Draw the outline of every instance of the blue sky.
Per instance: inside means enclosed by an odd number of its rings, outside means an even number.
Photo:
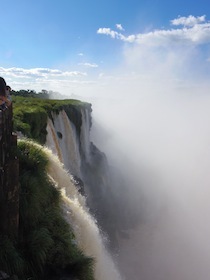
[[[154,68],[158,72],[163,71],[170,72],[173,76],[177,73],[184,78],[206,77],[209,73],[210,45],[210,28],[209,23],[210,17],[208,1],[167,1],[163,0],[145,1],[84,1],[80,0],[74,1],[67,0],[53,1],[8,0],[1,2],[1,12],[0,22],[2,38],[0,45],[0,73],[14,89],[27,88],[38,90],[44,89],[64,92],[79,93],[86,90],[91,85],[100,84],[102,79],[107,82],[110,77],[124,78],[132,74],[132,80],[135,73],[139,80],[143,75],[155,76]],[[183,62],[177,65],[178,56]],[[196,62],[197,71],[191,67]],[[189,69],[192,69],[192,75],[189,75]]]

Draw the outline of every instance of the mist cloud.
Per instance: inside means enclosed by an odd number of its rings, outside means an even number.
[[[124,45],[123,54],[123,64],[112,72],[112,77],[104,75],[101,78],[104,83],[100,96],[93,98],[93,115],[95,120],[92,135],[93,139],[101,149],[105,151],[112,165],[116,164],[128,181],[128,188],[134,197],[133,201],[139,196],[139,203],[142,203],[142,194],[144,198],[144,221],[140,224],[138,229],[131,231],[130,240],[121,240],[121,251],[119,255],[122,270],[126,279],[141,280],[205,280],[209,277],[210,271],[208,261],[210,257],[210,248],[209,241],[210,225],[208,218],[210,211],[210,193],[209,189],[210,179],[209,171],[210,161],[210,130],[209,125],[210,115],[209,111],[210,105],[209,65],[207,61],[209,54],[204,52],[200,46],[209,42],[209,24],[204,16],[198,17],[189,16],[177,18],[171,22],[175,27],[183,24],[183,28],[156,30],[143,34],[133,35],[133,43]],[[108,28],[98,30],[98,34],[104,34],[121,41],[128,42],[121,34]]]
[[[144,222],[140,223],[139,228],[131,231],[129,240],[122,240],[119,256],[122,271],[126,279],[141,280],[195,280],[199,279],[206,280],[210,272],[208,263],[210,249],[209,240],[210,224],[207,219],[210,212],[209,172],[210,160],[210,140],[209,115],[210,102],[209,89],[195,87],[191,84],[181,87],[174,78],[170,84],[165,84],[165,79],[160,79],[160,74],[155,82],[155,75],[144,82],[130,79],[107,85],[101,97],[92,100],[93,108],[94,125],[92,135],[94,142],[107,154],[110,165],[118,166],[128,183],[129,192],[133,194],[133,204],[139,198],[138,203],[143,205]],[[120,193],[121,198],[124,193]]]

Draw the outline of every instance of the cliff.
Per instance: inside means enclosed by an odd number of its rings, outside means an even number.
[[[81,193],[86,196],[86,199],[89,209],[96,219],[100,228],[108,238],[112,249],[118,246],[117,242],[119,234],[124,236],[124,231],[133,226],[137,217],[134,212],[130,211],[129,206],[130,202],[121,176],[114,169],[109,167],[105,154],[98,149],[90,139],[90,131],[92,122],[91,113],[92,111],[91,104],[75,100],[47,100],[31,98],[15,97],[14,102],[14,125],[15,129],[28,137],[48,146],[59,158],[71,176]],[[113,204],[115,206],[113,212]]]
[[[16,221],[20,212],[19,223],[15,228],[18,235],[14,238],[10,238],[7,231],[0,231],[0,269],[10,274],[16,274],[23,280],[31,277],[35,279],[52,279],[52,275],[56,275],[56,279],[67,275],[69,280],[75,277],[81,280],[89,280],[120,279],[119,273],[112,262],[111,258],[104,245],[100,232],[108,236],[113,249],[117,244],[117,234],[125,229],[125,206],[119,203],[118,198],[122,185],[113,185],[113,172],[110,171],[106,157],[90,140],[91,118],[91,104],[75,100],[47,100],[34,98],[14,97],[14,128],[20,138],[27,137],[39,142],[42,146],[24,139],[18,141],[19,175],[19,191],[17,196],[21,211],[16,210]],[[50,175],[48,173],[48,167],[51,156],[47,151],[45,155],[43,144],[47,145],[60,160],[56,160]],[[62,190],[62,196],[65,189],[64,206],[58,191],[54,191],[60,185]],[[66,171],[60,171],[60,161],[64,164]],[[1,214],[12,221],[8,213],[4,214],[3,208]],[[5,146],[6,155],[11,158],[11,154]],[[8,149],[12,151],[12,143],[8,141]],[[5,183],[9,182],[9,177],[4,177]],[[79,192],[86,197],[79,198]],[[108,263],[109,269],[103,269]],[[95,219],[89,214],[90,210]],[[93,256],[95,265],[93,269]],[[5,165],[2,170],[7,170]]]
[[[78,133],[80,132],[80,128],[82,124],[82,117],[80,112],[82,108],[86,108],[91,112],[91,104],[77,100],[56,100],[42,99],[29,97],[13,96],[14,118],[14,130],[20,132],[27,137],[35,140],[41,144],[45,144],[46,140],[47,132],[46,128],[47,126],[48,118],[52,119],[52,114],[59,114],[60,111],[65,110],[67,114],[76,127]]]
[[[13,133],[12,114],[12,105],[10,107],[4,110],[0,110],[0,233],[2,233],[11,236],[17,236],[18,232],[19,214],[19,184],[18,180],[19,172],[19,163],[16,155],[17,141],[17,136]]]
[[[55,182],[51,180],[47,172],[48,160],[47,156],[41,149],[42,146],[36,146],[33,142],[19,141],[17,147],[17,136],[13,132],[13,114],[12,106],[4,111],[0,110],[0,184],[0,275],[1,279],[13,279],[7,275],[17,275],[21,280],[28,279],[59,279],[65,276],[68,279],[93,280],[93,259],[87,256],[80,250],[75,242],[75,236],[69,224],[65,221],[63,212],[60,192],[56,189]],[[44,130],[40,125],[35,124],[36,114],[31,107],[33,115],[27,118],[30,128],[29,132],[34,133],[33,129],[38,127]],[[43,139],[43,133],[40,139]],[[15,116],[14,120],[17,121]]]

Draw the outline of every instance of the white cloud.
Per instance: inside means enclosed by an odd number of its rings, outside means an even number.
[[[97,34],[103,34],[111,36],[111,38],[115,39],[119,39],[123,41],[126,41],[131,43],[135,41],[136,37],[136,35],[131,35],[127,36],[127,37],[120,33],[116,31],[111,30],[110,28],[100,28],[97,30]]]
[[[110,83],[124,91],[132,92],[129,87],[138,89],[142,84],[147,86],[154,85],[168,85],[172,81],[176,80],[179,87],[181,82],[189,79],[193,81],[199,80],[202,75],[208,76],[210,65],[208,61],[209,53],[205,58],[200,54],[198,45],[210,42],[210,24],[205,18],[205,16],[195,17],[190,16],[183,19],[179,17],[177,20],[172,20],[173,28],[169,29],[155,29],[149,32],[132,34],[123,34],[119,31],[108,28],[99,28],[97,34],[107,35],[113,39],[129,43],[118,51],[121,59],[119,65],[112,65],[112,69],[104,69],[95,63],[84,62],[84,58],[80,65],[87,68],[80,68],[85,71],[63,71],[59,69],[41,68],[33,68],[29,69],[19,68],[6,68],[0,67],[0,73],[13,88],[31,88],[37,90],[45,89],[54,90],[61,92],[72,92],[86,96],[89,94],[104,92],[105,86],[109,87]],[[181,24],[184,26],[178,27],[178,22]],[[76,54],[82,57],[83,53]],[[205,67],[201,66],[205,61]],[[87,75],[89,70],[91,74]],[[94,72],[90,70],[94,68]]]
[[[0,75],[5,75],[14,77],[19,78],[29,78],[27,79],[34,78],[43,78],[47,79],[51,77],[77,77],[86,76],[87,74],[83,72],[75,71],[62,71],[57,69],[43,68],[34,68],[28,69],[12,67],[14,68],[6,68],[0,67]]]
[[[109,35],[113,38],[116,38],[117,37],[119,33],[110,29],[111,28],[99,28],[97,31],[98,34],[102,34]]]
[[[210,23],[205,21],[205,15],[198,17],[188,16],[190,17],[180,17],[171,21],[174,26],[180,25],[184,25],[184,28],[164,29],[158,29],[147,33],[143,33],[133,34],[126,36],[120,33],[109,28],[99,28],[97,31],[98,34],[102,34],[112,37],[110,38],[121,40],[125,42],[149,45],[166,46],[172,44],[192,44],[197,45],[206,43],[210,43]]]
[[[205,18],[206,16],[204,15],[199,17],[195,17],[191,15],[187,17],[178,17],[177,19],[171,20],[171,22],[172,24],[177,26],[178,25],[191,26],[195,26],[193,25],[198,24],[204,22],[205,22]]]
[[[97,64],[93,63],[79,63],[79,65],[91,68],[96,68],[99,66]]]
[[[14,90],[25,89],[32,89],[38,91],[42,90],[43,88],[49,90],[57,91],[61,93],[68,93],[74,90],[74,91],[83,88],[87,85],[93,84],[89,77],[88,79],[87,73],[78,71],[63,71],[58,69],[42,68],[33,68],[29,69],[12,67],[14,68],[8,68],[0,67],[0,76],[4,77],[6,81]]]
[[[122,31],[124,31],[124,29],[121,24],[116,24],[116,28]]]

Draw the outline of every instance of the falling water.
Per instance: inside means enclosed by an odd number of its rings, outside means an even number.
[[[47,129],[47,132],[46,145],[51,148],[54,153],[57,154],[58,157],[61,162],[63,162],[63,158],[61,149],[60,148],[57,136],[53,123],[51,119],[48,119],[47,126],[46,131]]]
[[[56,155],[58,155],[59,159],[64,163],[66,169],[67,169],[73,174],[80,177],[80,165],[81,163],[77,138],[77,137],[74,125],[69,119],[64,110],[57,115],[53,115],[53,125],[51,120],[48,120],[47,132],[48,132],[47,136],[46,145],[51,148]]]
[[[94,258],[96,262],[95,265],[95,280],[120,280],[121,278],[119,273],[111,257],[107,251],[104,244],[102,236],[101,236],[95,220],[93,218],[89,213],[87,208],[85,205],[85,200],[83,196],[78,192],[71,180],[70,176],[58,159],[48,148],[44,148],[44,150],[47,155],[49,159],[49,163],[48,170],[50,177],[55,181],[58,188],[62,190],[63,203],[63,207],[65,214],[65,218],[71,225],[74,231],[78,245],[85,254]]]
[[[80,139],[82,148],[85,158],[87,162],[90,160],[90,141],[89,137],[90,133],[90,118],[89,113],[87,109],[83,110],[81,110],[82,118],[81,134]]]

